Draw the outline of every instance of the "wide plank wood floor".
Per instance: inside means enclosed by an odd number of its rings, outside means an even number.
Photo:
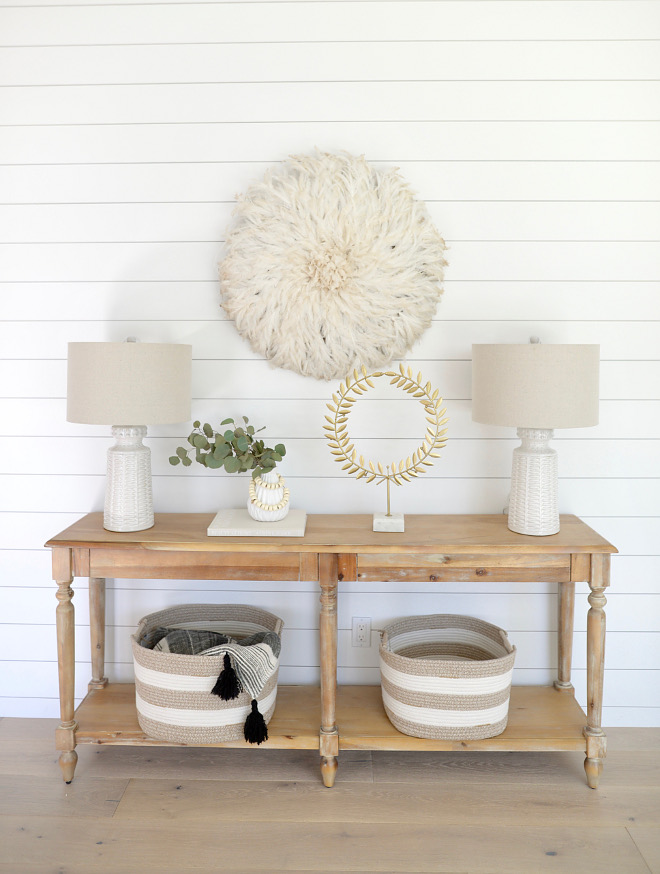
[[[390,752],[342,751],[336,785],[331,791],[321,784],[317,753],[309,750],[209,749],[82,745],[75,781],[68,787],[62,782],[54,748],[54,720],[0,719],[0,874],[156,874],[286,872],[352,872],[478,874],[610,874],[660,874],[660,729],[613,729],[601,789],[592,792],[585,784],[581,753]]]

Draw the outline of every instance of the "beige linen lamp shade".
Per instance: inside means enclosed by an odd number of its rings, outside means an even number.
[[[139,343],[134,342],[76,342],[68,344],[67,405],[67,421],[80,423],[115,425],[142,424],[153,425],[187,421],[191,415],[191,368],[192,346],[183,344]]]
[[[138,342],[76,342],[68,344],[67,405],[67,421],[80,423],[111,425],[116,443],[108,449],[104,520],[104,528],[113,531],[137,531],[149,528],[154,524],[150,449],[142,444],[148,425],[184,422],[191,417],[191,376],[192,346],[182,344],[136,343]]]
[[[529,535],[549,535],[557,533],[560,527],[558,504],[558,464],[556,451],[548,445],[555,428],[589,427],[598,424],[599,404],[599,346],[591,344],[541,344],[534,337],[529,344],[478,344],[473,346],[472,391],[472,420],[486,424],[516,427],[522,444],[513,451],[508,526],[514,532]]]
[[[481,423],[515,427],[547,429],[585,427],[598,424],[599,406],[599,346],[590,344],[553,344],[530,343],[526,344],[478,344],[473,346],[473,402],[472,419]]]

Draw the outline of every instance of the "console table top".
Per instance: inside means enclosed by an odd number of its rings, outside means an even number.
[[[617,549],[575,515],[560,516],[561,529],[557,534],[539,537],[514,533],[508,529],[506,515],[424,515],[406,514],[404,533],[372,532],[372,515],[328,514],[308,515],[305,537],[210,537],[205,533],[214,517],[214,513],[156,513],[154,526],[146,530],[124,533],[111,532],[103,529],[103,513],[89,513],[47,542],[46,547],[103,548],[220,552],[365,553],[477,553],[498,554],[525,553],[529,554],[562,553],[616,553]]]

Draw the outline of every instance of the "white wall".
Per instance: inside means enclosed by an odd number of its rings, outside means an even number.
[[[548,342],[599,342],[603,348],[601,422],[597,428],[559,433],[561,511],[576,513],[619,547],[609,604],[604,724],[660,725],[660,450],[659,429],[660,207],[660,3],[634,0],[463,0],[401,0],[115,4],[9,0],[0,7],[0,223],[0,358],[0,582],[1,714],[51,716],[58,714],[53,587],[45,541],[82,514],[102,507],[107,430],[65,423],[66,342],[76,340],[120,340],[132,333],[144,341],[190,342],[194,350],[194,417],[217,422],[226,415],[245,413],[289,446],[285,467],[295,503],[311,512],[371,512],[382,507],[383,493],[345,476],[331,460],[321,430],[326,401],[335,386],[273,370],[248,349],[219,309],[215,270],[235,194],[289,153],[346,149],[382,166],[396,165],[425,201],[450,247],[445,294],[432,327],[408,358],[447,398],[451,442],[428,478],[396,492],[396,509],[408,512],[500,512],[506,500],[513,432],[474,425],[470,418],[470,350],[472,342],[525,342],[531,333]],[[554,586],[356,584],[340,594],[340,681],[378,682],[376,634],[371,649],[350,648],[350,617],[371,616],[375,626],[398,615],[427,611],[471,613],[505,626],[519,649],[516,683],[551,681],[556,657]],[[109,581],[109,676],[130,679],[129,633],[141,615],[176,601],[251,601],[277,611],[286,621],[283,681],[317,681],[317,591],[310,584],[136,582]],[[171,468],[166,462],[186,426],[151,428],[156,509],[211,511],[243,501],[245,480]],[[414,413],[401,399],[371,400],[357,409],[353,432],[369,450],[403,453],[420,431]],[[83,694],[90,672],[85,579],[76,582],[78,693]],[[577,602],[574,682],[585,703],[585,586]],[[368,443],[388,431],[392,440]]]

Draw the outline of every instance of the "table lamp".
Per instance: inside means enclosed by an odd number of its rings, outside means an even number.
[[[138,531],[152,527],[154,523],[151,475],[151,451],[141,443],[147,432],[146,424],[183,423],[191,418],[191,372],[192,346],[180,344],[140,343],[130,340],[126,342],[76,342],[68,344],[67,421],[79,423],[111,425],[116,443],[108,449],[104,521],[104,527],[111,531]]]
[[[514,532],[531,535],[549,535],[559,532],[557,453],[548,445],[555,428],[574,428],[598,425],[599,399],[599,345],[543,344],[533,337],[529,344],[473,344],[472,391],[472,420],[485,424],[516,427],[521,443],[513,452],[508,528]]]

